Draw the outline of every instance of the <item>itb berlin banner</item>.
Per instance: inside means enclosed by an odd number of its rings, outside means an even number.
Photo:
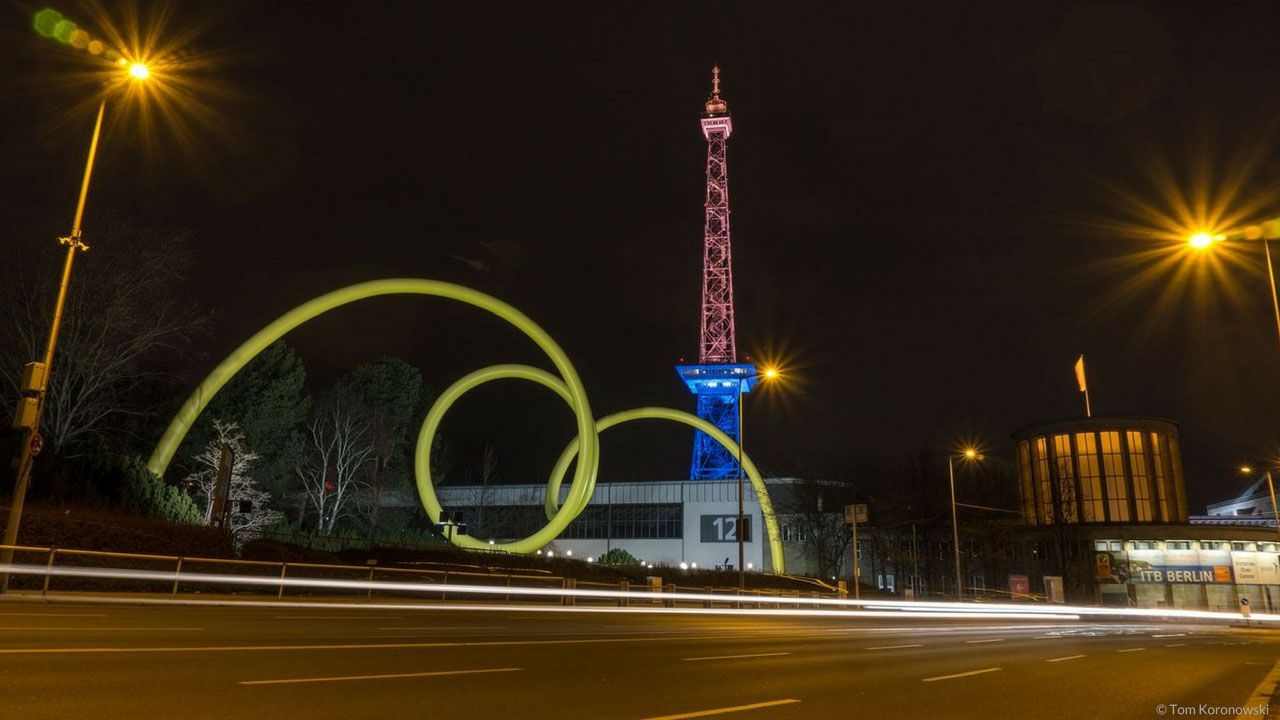
[[[1232,553],[1225,551],[1171,550],[1134,550],[1127,552],[1100,552],[1095,554],[1095,564],[1097,579],[1104,583],[1228,584],[1233,582],[1232,566],[1233,562]]]

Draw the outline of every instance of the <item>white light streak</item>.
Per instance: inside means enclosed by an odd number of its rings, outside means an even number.
[[[974,603],[790,597],[747,596],[685,592],[641,592],[616,590],[541,588],[408,582],[276,577],[184,572],[179,576],[173,572],[148,570],[12,564],[0,566],[0,574],[120,579],[171,583],[179,577],[184,584],[208,584],[345,590],[519,596],[527,598],[553,598],[570,597],[583,599],[620,600],[641,604],[675,601],[726,603],[741,602],[753,605],[800,606],[792,608],[677,608],[641,607],[609,608],[565,608],[570,611],[667,612],[702,614],[783,615],[806,615],[847,617],[996,618],[1057,620],[1079,620],[1082,616],[1139,618],[1151,620],[1186,619],[1193,620],[1240,621],[1240,613],[1197,610],[1096,607],[1063,605],[1040,606],[1003,603]],[[1280,615],[1254,612],[1250,619],[1264,623],[1280,623]]]

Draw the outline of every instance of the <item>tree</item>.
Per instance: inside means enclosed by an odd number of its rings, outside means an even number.
[[[80,261],[69,293],[57,345],[41,429],[52,452],[65,459],[79,456],[95,444],[121,446],[131,435],[141,434],[141,421],[150,418],[168,396],[159,380],[172,376],[165,363],[186,351],[191,339],[207,318],[179,293],[193,257],[188,236],[167,235],[121,223],[108,223],[95,233],[92,252]],[[43,357],[57,284],[59,254],[49,251],[44,238],[37,240],[14,242],[0,259],[0,395],[6,414],[19,394],[23,365]]]
[[[212,523],[212,513],[216,502],[217,476],[223,446],[230,448],[232,460],[228,498],[229,528],[238,545],[251,540],[264,528],[274,524],[283,518],[283,514],[270,508],[270,494],[258,487],[256,481],[246,474],[259,457],[245,446],[245,435],[235,423],[226,423],[214,420],[213,424],[216,435],[194,459],[200,470],[189,475],[185,482],[195,487],[203,504],[201,520],[206,525]]]
[[[283,497],[292,483],[295,469],[301,462],[307,449],[302,427],[307,417],[308,399],[303,393],[306,376],[305,366],[292,347],[279,340],[261,352],[214,397],[202,415],[202,420],[192,429],[178,454],[182,457],[194,457],[218,438],[216,421],[237,424],[246,445],[255,449],[259,455],[254,471],[258,484],[275,497]]]
[[[507,540],[520,537],[527,529],[529,513],[526,507],[499,504],[495,502],[502,477],[500,462],[496,448],[490,444],[486,444],[482,453],[480,462],[474,481],[469,483],[472,489],[466,503],[471,510],[469,517],[469,533],[476,537]]]
[[[307,428],[308,453],[304,462],[296,468],[296,476],[300,480],[308,508],[315,513],[317,530],[323,533],[332,533],[341,521],[356,513],[362,503],[367,503],[369,485],[363,479],[375,454],[367,412],[349,392],[335,391],[316,411]]]
[[[340,384],[359,401],[367,417],[369,440],[374,452],[367,466],[371,496],[368,505],[368,516],[371,532],[377,529],[384,489],[406,490],[411,476],[411,463],[406,452],[411,428],[423,395],[422,377],[417,369],[400,358],[387,358],[379,362],[357,366]]]
[[[851,533],[843,518],[843,506],[854,501],[853,485],[847,482],[827,481],[809,478],[802,478],[787,487],[778,499],[779,513],[793,529],[805,548],[805,556],[813,562],[809,570],[824,580],[835,575],[850,551]]]

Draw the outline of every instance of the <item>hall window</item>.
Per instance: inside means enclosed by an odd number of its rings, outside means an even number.
[[[1056,522],[1053,506],[1053,495],[1049,470],[1049,463],[1046,438],[1038,436],[1035,440],[1033,472],[1038,492],[1039,515],[1043,524],[1051,524]]]
[[[1077,433],[1075,437],[1079,467],[1081,495],[1083,514],[1083,522],[1105,522],[1102,491],[1102,480],[1099,470],[1096,436],[1092,433]]]
[[[1126,522],[1130,520],[1130,514],[1128,502],[1128,487],[1126,480],[1119,432],[1113,431],[1100,432],[1103,467],[1106,477],[1108,519],[1113,522]]]
[[[1032,467],[1030,455],[1030,445],[1028,441],[1023,441],[1018,444],[1019,461],[1018,465],[1020,485],[1022,498],[1022,508],[1025,521],[1029,524],[1036,524],[1035,512],[1036,508],[1035,503],[1034,487],[1032,477]]]
[[[1061,434],[1053,437],[1057,485],[1059,492],[1059,508],[1064,522],[1073,522],[1077,521],[1076,502],[1078,498],[1071,447],[1070,436],[1066,434]]]
[[[1154,481],[1156,498],[1160,513],[1160,518],[1167,522],[1171,517],[1169,507],[1169,490],[1166,480],[1163,457],[1164,453],[1163,448],[1162,436],[1156,433],[1150,433],[1152,460],[1151,477]],[[1142,434],[1137,432],[1130,432],[1130,453],[1132,458],[1135,452],[1133,441],[1136,435],[1139,448],[1142,443]]]

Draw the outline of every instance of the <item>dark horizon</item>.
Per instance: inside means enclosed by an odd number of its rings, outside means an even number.
[[[1270,133],[1280,110],[1276,60],[1265,42],[1280,10],[1262,2],[1225,11],[1157,4],[863,8],[779,15],[764,8],[711,3],[677,10],[634,4],[605,15],[586,6],[484,8],[236,3],[210,21],[197,7],[177,6],[175,23],[209,21],[195,49],[227,54],[215,72],[237,93],[217,108],[235,124],[229,141],[205,130],[193,162],[168,141],[149,154],[126,125],[110,127],[89,201],[86,240],[110,217],[194,236],[200,260],[188,286],[191,300],[219,314],[202,356],[191,362],[190,385],[244,338],[296,304],[342,285],[380,277],[413,276],[455,281],[494,294],[528,313],[560,342],[581,373],[596,415],[643,405],[694,408],[672,365],[697,355],[704,147],[697,121],[717,62],[735,123],[728,149],[739,355],[782,360],[792,384],[747,400],[747,451],[766,469],[835,473],[864,457],[896,457],[971,441],[1011,461],[1011,431],[1026,424],[1084,414],[1071,365],[1085,353],[1095,415],[1154,414],[1180,422],[1192,515],[1243,486],[1231,468],[1280,457],[1275,374],[1280,357],[1260,251],[1248,247],[1226,276],[1176,285],[1172,268],[1126,296],[1117,292],[1141,267],[1121,264],[1151,242],[1101,229],[1110,220],[1133,222],[1111,185],[1159,206],[1166,201],[1150,178],[1166,161],[1189,192],[1204,159],[1209,195],[1218,198],[1243,158],[1256,163],[1240,194],[1273,214],[1279,167]],[[495,361],[547,364],[519,334],[458,305],[411,298],[370,301],[314,321],[289,337],[318,385],[357,363],[397,354],[417,365],[436,388]],[[15,82],[2,89],[8,228],[63,226],[70,213],[91,117],[66,114],[74,96]],[[500,447],[510,481],[541,482],[572,433],[571,417],[557,397],[513,381],[464,399],[443,428],[470,455],[488,440]],[[687,473],[691,432],[658,427],[614,430],[603,438],[602,478],[674,479]],[[29,33],[10,38],[10,64],[40,78],[56,78],[67,50]],[[33,6],[13,5],[6,26],[28,30]]]

